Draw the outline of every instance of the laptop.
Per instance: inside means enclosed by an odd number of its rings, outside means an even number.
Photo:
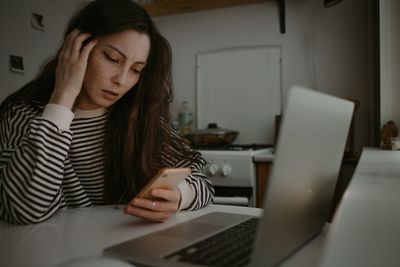
[[[276,266],[302,246],[322,231],[329,213],[330,206],[342,159],[354,108],[351,102],[295,85],[289,90],[277,145],[275,157],[270,178],[265,191],[263,216],[254,219],[251,216],[221,212],[213,212],[176,225],[167,229],[149,234],[105,249],[103,255],[121,258],[140,266],[254,266],[270,267]]]

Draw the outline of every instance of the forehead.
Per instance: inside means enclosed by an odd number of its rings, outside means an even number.
[[[112,47],[117,49],[124,54],[127,59],[133,59],[137,61],[146,61],[150,50],[150,40],[147,34],[141,33],[137,31],[132,29],[128,29],[121,32],[111,34],[104,36],[98,37],[98,47]]]

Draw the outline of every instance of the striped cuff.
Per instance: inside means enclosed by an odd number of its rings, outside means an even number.
[[[68,130],[69,130],[70,126],[71,123],[74,117],[74,113],[69,109],[61,105],[53,104],[47,104],[44,109],[41,117],[50,121],[57,125],[59,129],[63,131]]]
[[[193,190],[186,181],[184,181],[177,185],[181,193],[181,201],[178,210],[183,210],[189,208],[193,201],[195,197],[195,192],[194,194]]]

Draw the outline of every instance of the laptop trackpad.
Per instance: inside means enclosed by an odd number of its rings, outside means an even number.
[[[201,223],[197,223],[194,222],[190,223],[184,223],[160,232],[156,233],[157,235],[178,239],[188,240],[192,240],[197,239],[214,232],[222,228],[223,228],[223,226],[211,224]]]
[[[167,229],[156,233],[158,235],[170,238],[193,241],[193,240],[204,237],[225,227],[230,226],[243,220],[249,218],[249,216],[245,215],[232,214],[219,212],[214,212],[196,218]]]
[[[233,214],[218,212],[213,212],[179,224],[175,226],[134,239],[114,246],[106,249],[105,254],[121,257],[128,260],[136,261],[140,258],[145,258],[158,259],[179,249],[184,245],[199,239],[205,238],[216,232],[220,231],[226,227],[236,224],[251,217],[247,215]]]

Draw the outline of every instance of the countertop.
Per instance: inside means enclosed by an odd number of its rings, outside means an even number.
[[[354,175],[339,205],[326,238],[323,259],[321,266],[326,267],[352,267],[356,266],[371,267],[379,266],[392,267],[399,267],[400,229],[400,217],[399,213],[400,207],[400,151],[386,151],[373,148],[364,148]]]
[[[272,149],[265,152],[260,153],[253,156],[253,161],[256,163],[269,162],[273,162],[273,160],[275,156],[274,152],[273,154],[273,149]]]

